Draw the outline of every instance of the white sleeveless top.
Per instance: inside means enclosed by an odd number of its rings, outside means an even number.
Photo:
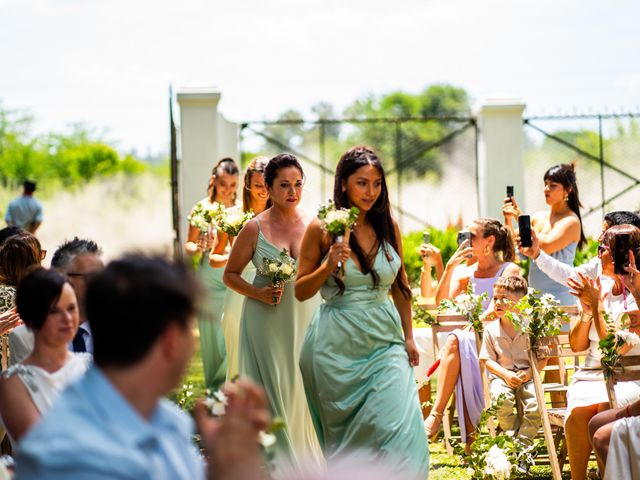
[[[4,378],[8,378],[14,375],[18,376],[27,389],[38,411],[43,415],[50,410],[54,402],[65,387],[81,377],[87,370],[92,362],[92,355],[88,353],[74,353],[70,352],[70,357],[66,364],[56,372],[50,373],[39,367],[32,365],[24,365],[20,363],[9,368],[2,374]]]

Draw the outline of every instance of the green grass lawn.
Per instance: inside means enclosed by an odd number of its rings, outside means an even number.
[[[463,465],[461,457],[455,455],[451,457],[447,454],[440,436],[438,441],[430,444],[430,469],[429,480],[464,480],[472,478],[467,472],[467,467]],[[204,376],[199,347],[196,352],[183,382],[183,386],[169,397],[186,410],[190,410],[195,400],[205,394]],[[518,477],[538,480],[548,480],[552,479],[550,467],[546,465],[535,465],[528,475]],[[562,477],[569,480],[570,476],[566,465]],[[595,462],[591,462],[590,468],[596,468]],[[459,432],[454,428],[452,433],[456,436]]]

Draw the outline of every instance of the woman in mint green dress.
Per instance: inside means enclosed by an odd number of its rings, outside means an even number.
[[[334,190],[334,201],[337,207],[357,207],[360,212],[348,244],[335,243],[317,219],[310,223],[303,239],[296,286],[296,296],[300,301],[310,297],[320,290],[325,302],[318,309],[307,331],[301,353],[300,362],[307,398],[319,440],[328,461],[348,458],[353,454],[358,461],[370,458],[398,471],[402,478],[427,479],[429,454],[412,366],[418,364],[418,352],[413,339],[410,306],[411,294],[402,262],[401,236],[397,225],[391,216],[383,169],[374,151],[365,145],[349,149],[342,157],[337,167]],[[338,262],[344,262],[344,277],[338,273]]]
[[[226,289],[223,311],[221,321],[225,342],[227,370],[226,375],[227,381],[233,380],[239,373],[239,341],[241,316],[245,301],[245,297],[231,289]],[[248,165],[244,175],[242,198],[242,212],[252,211],[256,216],[271,205],[264,178],[264,171],[269,159],[263,156],[253,159]],[[229,238],[225,233],[219,231],[217,237],[217,244],[210,258],[210,265],[223,273],[228,259],[228,245],[233,243],[233,239]],[[250,262],[245,268],[242,274],[243,279],[249,283],[253,282],[256,272],[254,265]]]
[[[198,275],[205,286],[206,292],[197,316],[200,341],[200,348],[205,378],[205,383],[208,388],[215,390],[225,381],[226,373],[226,355],[224,339],[221,323],[224,299],[227,288],[222,280],[223,270],[212,268],[209,264],[209,255],[215,243],[216,231],[209,233],[201,233],[197,227],[189,224],[188,238],[185,244],[186,254],[194,256],[200,253],[201,257],[198,263]],[[235,162],[229,158],[223,158],[213,168],[208,191],[208,196],[199,202],[209,205],[217,202],[228,208],[235,204],[239,171]]]
[[[239,364],[240,376],[247,376],[265,389],[273,417],[281,417],[286,427],[276,432],[275,457],[276,477],[299,466],[301,462],[320,458],[321,454],[306,401],[298,361],[301,346],[310,317],[309,310],[320,299],[302,303],[295,299],[293,282],[277,288],[272,286],[269,278],[258,273],[264,258],[277,260],[284,249],[291,258],[297,259],[300,254],[300,242],[310,218],[298,209],[304,179],[302,169],[295,157],[288,154],[280,154],[269,161],[264,176],[271,200],[272,206],[246,224],[235,241],[228,260],[224,278],[228,286],[246,298],[241,318]],[[259,270],[251,284],[241,275],[250,261]]]

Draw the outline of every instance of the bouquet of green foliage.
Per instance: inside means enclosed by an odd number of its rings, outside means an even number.
[[[326,205],[321,205],[318,211],[318,218],[320,219],[322,228],[335,237],[336,242],[348,244],[351,231],[355,223],[360,210],[356,207],[352,207],[349,209],[343,208],[337,209],[333,201],[329,200]],[[341,262],[337,265],[341,275],[344,276],[344,267]]]
[[[471,283],[469,283],[466,292],[458,295],[453,300],[449,299],[442,300],[438,308],[438,312],[445,312],[461,314],[467,318],[476,333],[481,337],[483,333],[483,324],[480,318],[483,312],[483,308],[482,301],[489,299],[486,292],[480,295],[475,294]]]
[[[507,312],[507,317],[513,322],[514,326],[524,334],[528,335],[532,349],[536,350],[538,341],[541,337],[558,335],[561,329],[562,323],[569,321],[568,315],[560,308],[560,303],[552,294],[542,294],[540,291],[530,288],[528,294],[521,298],[515,305],[517,312]]]
[[[476,438],[471,447],[471,453],[467,454],[458,440],[450,439],[451,444],[455,452],[464,458],[468,466],[467,472],[472,479],[482,480],[489,479],[509,479],[519,462],[522,466],[532,464],[534,447],[524,448],[516,443],[512,437],[503,432],[490,436],[486,430],[489,419],[496,416],[498,410],[504,401],[504,394],[501,394],[489,407],[482,412],[476,432]]]
[[[208,232],[212,226],[215,226],[220,216],[224,211],[224,207],[220,203],[216,202],[212,203],[212,204],[205,201],[199,201],[194,207],[188,217],[188,220],[191,225],[197,228],[202,232]]]
[[[219,230],[224,232],[231,237],[236,237],[247,222],[254,217],[254,213],[251,210],[247,212],[233,212],[225,211],[220,215],[217,226]]]
[[[282,249],[278,258],[272,259],[264,257],[262,264],[258,269],[258,273],[263,276],[268,277],[274,287],[281,287],[285,284],[294,280],[297,270],[295,262],[288,254],[286,249]],[[275,297],[274,302],[277,300]]]
[[[437,324],[437,318],[431,314],[428,310],[418,305],[416,297],[412,298],[413,324],[414,328],[422,328],[430,326]]]
[[[605,378],[610,377],[621,356],[620,350],[627,344],[634,346],[640,344],[640,336],[627,330],[615,330],[615,327],[609,323],[607,315],[605,313],[605,321],[610,325],[606,336],[599,341],[599,348],[602,354],[601,361]]]

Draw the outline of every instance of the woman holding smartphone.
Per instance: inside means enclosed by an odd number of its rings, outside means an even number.
[[[549,168],[544,175],[544,192],[545,200],[550,209],[535,213],[531,218],[531,226],[539,240],[541,250],[562,262],[568,264],[573,264],[576,248],[581,248],[586,241],[583,231],[580,210],[580,204],[577,181],[573,165],[561,164]],[[544,293],[551,293],[559,300],[562,305],[572,305],[576,303],[567,286],[556,282],[543,273],[535,263],[531,262],[528,281],[531,287]],[[503,207],[504,225],[513,232],[513,221],[518,219],[521,214],[515,196],[505,198]]]

